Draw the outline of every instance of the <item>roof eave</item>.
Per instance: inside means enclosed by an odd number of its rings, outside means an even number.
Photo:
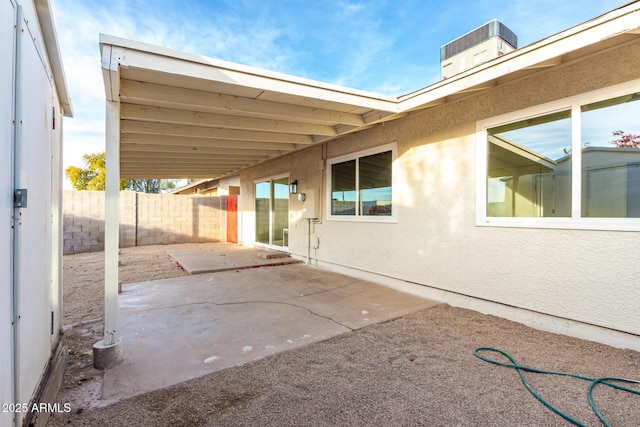
[[[59,45],[57,38],[55,26],[50,4],[48,0],[34,0],[39,23],[43,34],[44,43],[47,51],[54,79],[59,100],[65,117],[73,117],[73,108],[66,81]]]
[[[637,33],[640,26],[640,2],[636,1],[605,14],[599,17],[509,53],[486,63],[470,69],[457,75],[398,98],[401,112],[410,111],[444,103],[448,96],[459,94],[470,91],[493,87],[499,78],[524,70],[533,70],[562,64],[562,56],[596,44],[622,34]]]

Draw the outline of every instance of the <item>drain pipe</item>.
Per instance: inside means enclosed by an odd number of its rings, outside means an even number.
[[[307,217],[307,255],[305,265],[309,265],[310,264],[311,244],[311,219]]]

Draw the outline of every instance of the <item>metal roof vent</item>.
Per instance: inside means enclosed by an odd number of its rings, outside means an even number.
[[[486,24],[475,29],[441,47],[441,75],[443,79],[447,78],[507,53],[517,49],[517,35],[496,19],[494,19]]]

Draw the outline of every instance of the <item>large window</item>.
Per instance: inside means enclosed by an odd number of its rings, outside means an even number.
[[[393,185],[393,162],[395,158],[395,144],[390,144],[382,147],[332,159],[328,161],[328,205],[328,219],[375,221],[395,221],[395,212],[392,195]]]
[[[478,123],[478,225],[537,226],[618,229],[640,229],[640,118],[640,81],[622,85]]]

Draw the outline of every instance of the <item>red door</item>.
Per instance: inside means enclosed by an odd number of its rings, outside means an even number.
[[[238,243],[238,220],[237,216],[238,200],[238,195],[228,195],[227,198],[227,242],[234,243]]]

